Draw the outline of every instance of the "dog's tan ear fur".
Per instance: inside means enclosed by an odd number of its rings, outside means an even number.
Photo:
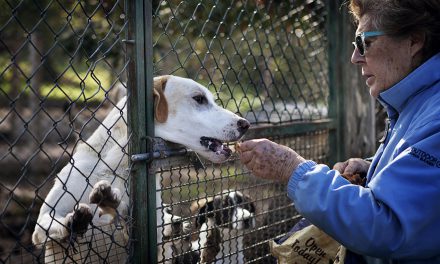
[[[154,111],[155,118],[159,123],[163,123],[167,121],[168,115],[168,104],[166,99],[164,95],[164,90],[166,86],[167,81],[170,76],[168,75],[162,75],[164,76],[155,77],[154,80],[154,89],[153,93],[154,97]]]
[[[192,216],[196,216],[193,220],[193,224],[196,228],[200,228],[200,227],[203,223],[207,221],[208,216],[209,212],[213,211],[213,209],[209,209],[208,207],[212,207],[212,206],[214,199],[213,197],[205,197],[207,198],[202,198],[198,200],[193,202],[190,207],[191,214]]]
[[[214,197],[203,197],[205,198],[201,198],[193,202],[190,206],[190,211],[192,215],[197,215],[201,209],[214,200]]]

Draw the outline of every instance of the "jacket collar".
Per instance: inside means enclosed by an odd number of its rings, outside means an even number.
[[[399,82],[390,88],[380,93],[378,100],[387,110],[389,117],[392,118],[395,114],[399,114],[404,108],[409,99],[427,88],[431,87],[432,85],[440,80],[440,53],[438,53],[424,63]]]

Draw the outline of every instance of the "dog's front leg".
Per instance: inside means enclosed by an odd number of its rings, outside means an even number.
[[[67,241],[72,244],[76,239],[79,236],[83,235],[87,230],[93,218],[92,212],[89,206],[83,203],[79,203],[76,207],[72,206],[74,210],[66,214],[60,211],[52,210],[54,209],[46,204],[42,206],[37,224],[33,233],[32,238],[34,245],[41,246],[49,240],[63,241]]]
[[[93,217],[92,209],[83,202],[82,192],[87,193],[87,182],[82,181],[82,177],[78,180],[74,180],[79,176],[72,172],[70,180],[64,180],[61,172],[53,187],[48,194],[40,210],[39,216],[32,237],[33,245],[41,246],[49,240],[64,241],[74,239],[79,235],[84,234]]]
[[[76,240],[78,236],[81,236],[86,233],[89,225],[92,221],[93,217],[91,210],[89,206],[81,203],[74,209],[74,211],[66,215],[65,219],[68,233],[69,231],[68,241],[72,246]]]

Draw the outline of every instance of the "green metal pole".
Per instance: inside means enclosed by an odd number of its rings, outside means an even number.
[[[128,118],[130,135],[131,135],[129,147],[130,154],[146,153],[151,151],[152,146],[148,144],[148,137],[154,137],[153,96],[153,83],[152,40],[152,6],[150,0],[127,0],[126,5],[127,14],[129,21],[127,37],[127,58],[129,62],[128,71],[128,81],[127,81],[129,93],[128,108]],[[131,262],[143,264],[148,263],[153,264],[157,262],[156,243],[156,216],[155,185],[154,172],[152,176],[149,166],[150,164],[140,163],[134,165],[131,174],[131,196],[133,224],[132,231]]]
[[[146,0],[145,5],[144,22],[146,27],[144,36],[145,46],[145,71],[137,74],[145,76],[147,87],[147,94],[146,98],[147,112],[146,120],[147,124],[147,135],[150,137],[154,137],[154,109],[153,86],[153,54],[152,19],[153,10],[152,9],[152,0]],[[153,165],[148,167],[147,182],[147,208],[143,203],[138,206],[147,211],[143,215],[148,215],[148,245],[147,249],[148,253],[148,263],[153,264],[157,264],[157,235],[156,231],[157,227],[156,214],[156,184],[155,173],[156,169]],[[148,141],[148,149],[151,153],[153,146],[152,141]],[[138,187],[140,192],[145,190]]]
[[[343,145],[344,131],[344,117],[343,113],[345,104],[344,99],[344,85],[340,70],[341,68],[341,60],[344,48],[347,48],[343,42],[343,16],[341,13],[341,6],[345,0],[327,0],[326,4],[328,13],[327,22],[328,50],[329,66],[329,118],[333,120],[336,125],[335,129],[330,131],[329,142],[330,146],[329,165],[333,165],[334,163],[342,160],[345,155],[345,148]]]

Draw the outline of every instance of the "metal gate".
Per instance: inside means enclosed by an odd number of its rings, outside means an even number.
[[[92,1],[8,0],[0,3],[0,167],[0,196],[0,259],[2,263],[42,263],[44,259],[59,263],[195,263],[203,250],[214,250],[218,263],[275,263],[268,246],[269,241],[283,236],[300,218],[285,193],[285,186],[255,178],[240,163],[235,153],[226,163],[215,164],[197,156],[192,152],[154,137],[153,96],[153,76],[172,74],[192,79],[205,86],[213,93],[219,105],[250,120],[251,126],[244,139],[266,137],[291,147],[308,159],[330,164],[338,158],[334,99],[336,95],[330,88],[328,37],[329,6],[324,0],[257,1],[120,1],[98,0]],[[93,176],[101,165],[107,168],[109,183],[120,182],[122,196],[128,198],[127,215],[114,217],[123,221],[122,230],[114,220],[107,226],[90,223],[83,237],[69,235],[60,242],[50,236],[39,245],[32,245],[31,236],[38,225],[37,219],[41,206],[46,205],[51,220],[61,204],[72,203],[70,212],[74,212],[94,189]],[[204,230],[197,224],[200,216],[211,216],[203,207],[205,202],[240,196],[242,204],[233,203],[214,208],[214,215],[241,208],[251,216],[251,224],[237,229],[239,220],[229,213],[231,220]],[[69,165],[86,185],[82,194],[74,193],[59,171]],[[90,148],[94,162],[89,171],[83,171],[75,153],[84,146]],[[110,166],[105,156],[110,147],[118,148],[121,156],[115,166]],[[52,202],[45,200],[56,179],[61,181],[59,198]],[[90,137],[98,127],[104,128],[102,146],[90,144]],[[118,123],[128,127],[126,142],[120,143],[114,128]],[[210,245],[201,243],[203,232],[215,235]],[[115,120],[112,124],[104,121],[112,109]],[[92,207],[94,215],[99,213],[99,208]],[[40,226],[44,233],[50,233],[46,227]],[[48,246],[53,257],[48,259]],[[73,226],[65,226],[68,232]]]
[[[206,86],[215,94],[219,104],[249,120],[253,126],[244,137],[249,138],[267,137],[293,148],[306,157],[324,163],[330,163],[331,149],[329,140],[335,128],[335,121],[329,117],[330,102],[326,25],[327,10],[324,1],[161,1],[144,5],[146,14],[153,14],[151,21],[147,20],[146,39],[152,39],[153,46],[150,63],[145,69],[155,75],[172,74],[191,78]],[[150,224],[140,228],[151,239],[134,247],[140,262],[179,263],[195,263],[204,249],[217,249],[216,259],[217,263],[276,263],[269,251],[268,241],[278,238],[287,232],[300,217],[285,194],[285,186],[258,179],[249,174],[234,155],[229,162],[217,165],[202,159],[203,168],[192,157],[150,161],[147,178],[151,180],[135,186],[140,190],[148,189],[148,200],[153,201],[157,193],[164,205],[158,206],[154,203],[138,208],[140,214],[153,223],[157,216],[150,214],[156,209],[156,215],[163,216],[163,210],[167,210],[179,218],[181,224],[172,237],[166,234],[166,229],[170,224],[163,219],[154,225]],[[210,236],[211,243],[194,245],[194,236],[202,236],[205,231],[195,224],[200,214],[208,214],[203,206],[206,199],[217,199],[223,194],[240,193],[249,198],[247,204],[255,207],[254,217],[255,225],[247,229],[237,230],[219,225],[220,237]],[[180,229],[187,222],[191,229],[185,232]],[[227,206],[215,209],[221,212],[229,210]],[[154,185],[154,179],[160,179],[160,186]],[[193,240],[192,245],[185,245],[188,238]],[[149,246],[151,254],[141,252]],[[154,248],[157,243],[158,256]],[[142,201],[145,195],[140,192]],[[215,232],[216,225],[210,231]],[[194,211],[194,204],[199,210]]]

